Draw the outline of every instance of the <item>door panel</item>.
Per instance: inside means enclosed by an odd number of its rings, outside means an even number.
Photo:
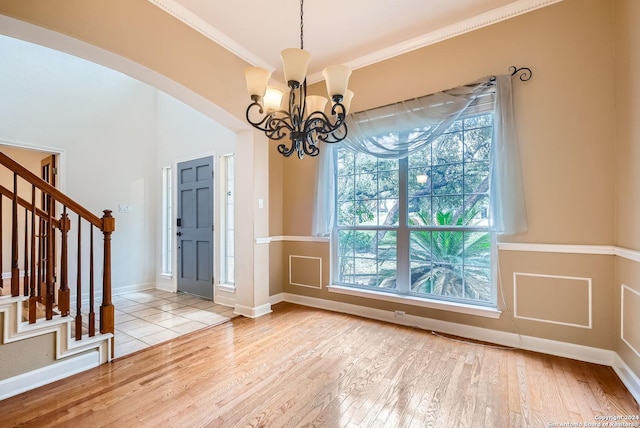
[[[179,221],[177,228],[178,242],[178,291],[213,299],[213,157],[208,157],[178,164],[178,198],[177,217]]]

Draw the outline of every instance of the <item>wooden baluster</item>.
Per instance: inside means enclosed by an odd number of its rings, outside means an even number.
[[[31,232],[31,247],[30,282],[29,313],[29,323],[33,325],[36,321],[37,302],[36,291],[36,254],[35,250],[36,246],[35,226],[36,208],[36,190],[35,185],[32,185],[32,201]]]
[[[23,266],[24,274],[23,295],[28,297],[29,293],[29,271],[28,244],[29,240],[28,235],[28,224],[29,226],[28,217],[28,211],[25,207],[24,228],[24,255]]]
[[[37,283],[37,296],[40,302],[40,303],[44,303],[46,294],[45,290],[43,290],[44,276],[44,242],[43,235],[44,225],[44,221],[41,217],[38,222],[38,250]]]
[[[76,291],[77,297],[76,305],[75,330],[75,340],[81,340],[82,336],[82,316],[81,312],[82,290],[81,284],[82,276],[81,251],[81,231],[82,227],[81,220],[81,216],[78,214],[77,233],[77,278]]]
[[[53,268],[55,263],[53,256],[53,249],[54,233],[52,209],[54,202],[52,195],[47,195],[48,202],[47,207],[48,216],[46,240],[47,259],[46,266],[46,300],[45,302],[46,306],[45,311],[47,320],[51,320],[53,317],[54,287],[54,272]]]
[[[95,318],[94,303],[95,299],[94,294],[94,241],[93,234],[94,226],[90,224],[90,250],[89,285],[90,289],[89,304],[90,305],[89,312],[89,336],[91,337],[95,336]]]
[[[20,296],[19,277],[18,250],[18,212],[17,179],[17,173],[14,172],[12,215],[12,243],[11,266],[11,290],[12,296]]]
[[[68,232],[70,228],[70,221],[66,212],[67,207],[63,205],[63,212],[60,218],[61,241],[60,286],[58,293],[58,307],[62,316],[68,316],[70,313],[70,290],[68,286]]]
[[[47,258],[48,254],[47,245],[47,239],[46,237],[48,233],[47,221],[45,218],[41,218],[40,223],[40,255],[39,262],[40,260],[39,277],[39,295],[40,303],[46,304],[47,288]],[[41,201],[41,206],[43,210],[47,211],[47,195],[42,189],[40,193]]]
[[[109,333],[114,333],[114,324],[115,320],[114,313],[114,307],[111,300],[111,235],[115,228],[115,220],[112,216],[110,210],[103,210],[104,214],[102,218],[102,230],[104,238],[103,289],[103,301],[100,314],[100,331],[102,334]],[[114,351],[114,342],[112,339],[111,356],[113,359]]]

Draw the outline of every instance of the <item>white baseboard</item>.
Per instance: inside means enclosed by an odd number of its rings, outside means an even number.
[[[285,293],[279,293],[279,294],[272,296],[270,296],[270,301],[271,305],[273,305],[286,301],[285,298]],[[286,293],[287,295],[289,294],[287,293]]]
[[[2,400],[73,375],[96,367],[100,364],[100,353],[96,350],[73,357],[52,364],[41,368],[0,381],[0,400]]]
[[[257,318],[264,315],[268,314],[272,312],[270,303],[269,303],[256,307],[249,307],[236,304],[234,307],[234,314],[241,315],[250,318]]]
[[[157,284],[154,282],[149,282],[147,283],[133,284],[133,285],[117,287],[112,289],[112,296],[123,294],[139,291],[147,290],[156,288]]]
[[[169,283],[160,282],[156,282],[155,284],[155,288],[163,291],[175,293],[177,292],[177,288],[175,284]]]
[[[112,290],[112,297],[125,294],[134,292],[147,290],[156,288],[156,283],[153,283],[144,283],[136,284],[114,288]],[[96,306],[100,306],[102,302],[102,288],[97,288],[99,289],[95,289],[94,300]],[[83,305],[88,304],[89,300],[90,294],[87,287],[85,286],[82,291],[82,299]],[[72,290],[71,295],[71,302],[75,302],[76,295],[74,290]]]
[[[623,383],[627,388],[638,403],[640,403],[640,379],[616,352],[614,356],[614,361],[612,367]]]
[[[223,295],[216,293],[214,296],[214,302],[221,305],[235,308],[236,304],[236,300],[235,297],[231,297],[224,295]]]
[[[281,293],[270,298],[272,305],[283,301],[326,310],[360,316],[367,318],[434,331],[527,350],[593,363],[611,366],[616,372],[636,400],[640,402],[640,379],[614,351],[610,350],[529,336],[524,336],[512,333],[410,315],[397,318],[394,312],[345,303],[309,297],[288,293]]]

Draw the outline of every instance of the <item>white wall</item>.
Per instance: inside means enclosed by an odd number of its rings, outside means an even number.
[[[221,199],[218,191],[221,178],[216,171],[220,164],[220,156],[234,152],[236,143],[236,134],[232,132],[181,102],[161,92],[158,92],[157,103],[157,145],[156,149],[157,163],[154,172],[157,182],[160,183],[162,167],[171,166],[175,172],[177,162],[209,156],[214,156],[214,224],[220,224],[220,217]],[[176,277],[167,278],[160,275],[160,269],[157,269],[156,283],[162,288],[168,290],[176,290]],[[219,267],[220,241],[219,231],[216,227],[214,239],[214,252],[215,262],[214,277],[219,279]],[[157,245],[155,257],[157,266],[161,266],[162,260],[161,245]],[[161,237],[163,225],[159,216],[156,226],[156,236]],[[172,207],[177,207],[176,194],[174,190]],[[172,254],[177,255],[175,240],[173,240],[173,249]],[[161,187],[158,187],[157,196],[161,203]],[[176,268],[176,259],[174,255],[172,263],[174,273]],[[175,180],[177,175],[173,174],[174,185],[172,189],[176,189]]]
[[[0,141],[61,152],[63,163],[61,169],[61,189],[100,217],[104,209],[112,209],[117,222],[112,244],[112,281],[115,294],[128,288],[155,286],[156,274],[160,271],[160,239],[161,167],[177,159],[193,157],[203,153],[232,152],[235,135],[205,116],[149,86],[118,72],[60,52],[0,35]],[[133,209],[132,213],[118,213],[118,204],[129,204]]]

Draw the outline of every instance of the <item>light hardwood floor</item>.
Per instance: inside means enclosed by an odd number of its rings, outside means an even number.
[[[639,415],[640,409],[611,368],[530,352],[463,343],[416,329],[283,303],[275,306],[272,314],[256,319],[239,318],[147,349],[67,379],[0,402],[0,426],[148,427],[286,427],[311,426],[334,427],[547,427],[553,424],[597,422],[596,416]]]

